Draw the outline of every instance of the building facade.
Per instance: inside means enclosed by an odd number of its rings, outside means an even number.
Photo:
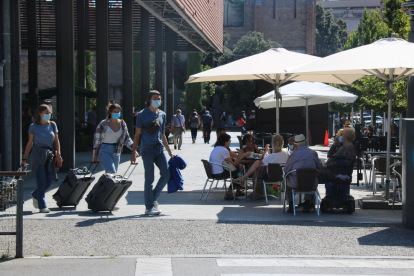
[[[382,0],[334,0],[336,1],[328,0],[319,0],[324,6],[325,10],[332,10],[333,15],[336,20],[341,19],[345,20],[348,24],[348,30],[352,32],[353,30],[357,29],[358,23],[361,23],[365,7],[369,11],[373,10],[378,9],[382,10],[383,8]]]
[[[233,46],[241,37],[250,31],[255,31],[263,33],[266,40],[270,39],[279,43],[286,49],[303,53],[311,54],[315,54],[316,4],[316,0],[223,0],[223,20],[224,32],[230,34],[229,47]]]

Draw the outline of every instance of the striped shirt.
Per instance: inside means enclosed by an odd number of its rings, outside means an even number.
[[[130,138],[126,123],[122,119],[121,122],[121,127],[123,132],[121,136],[116,145],[114,154],[118,157],[121,153],[123,146],[125,145],[132,150],[133,140]],[[96,129],[95,136],[94,134],[93,148],[99,148],[103,142],[105,138],[105,135],[109,126],[110,119],[105,119],[100,122]]]

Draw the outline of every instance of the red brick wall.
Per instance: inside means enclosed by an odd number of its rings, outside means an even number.
[[[223,50],[223,2],[219,0],[173,0],[184,12],[188,17],[193,19],[193,21],[197,26],[211,41],[218,49]]]
[[[289,50],[305,50],[306,53],[313,54],[315,50],[315,45],[316,12],[316,0],[296,0],[296,17],[295,19],[294,0],[277,0],[275,9],[273,0],[260,0],[260,5],[256,5],[256,0],[245,0],[244,23],[244,27],[224,27],[224,31],[229,33],[231,36],[229,47],[235,44],[239,38],[248,32],[260,29],[266,40],[270,39],[279,43],[285,48]],[[256,8],[260,10],[256,13]],[[255,16],[260,14],[260,17]]]

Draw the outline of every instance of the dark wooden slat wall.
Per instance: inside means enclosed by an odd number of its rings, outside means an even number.
[[[56,18],[55,5],[54,1],[37,1],[37,8],[38,38],[38,50],[55,50],[56,46],[56,28],[55,24]],[[109,1],[109,51],[122,51],[122,3],[119,2]],[[96,13],[94,0],[87,0],[89,17],[87,23],[89,21],[87,39],[87,51],[92,51],[96,50]],[[134,1],[133,4],[133,29],[134,51],[140,51],[140,40],[139,31],[141,27],[140,12],[141,6]],[[20,4],[21,12],[20,22],[21,26],[21,45],[23,50],[28,48],[28,27],[27,14],[28,12],[26,2],[22,1]],[[198,52],[200,51],[182,37],[177,34],[177,42],[175,52]],[[150,14],[150,50],[155,52],[155,17]],[[77,32],[76,28],[77,24],[77,16],[76,1],[74,1],[75,48],[77,51]],[[164,36],[163,48],[165,52],[165,34]],[[163,33],[165,33],[165,27],[163,24]]]

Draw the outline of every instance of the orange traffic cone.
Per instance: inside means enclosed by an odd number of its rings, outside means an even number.
[[[329,144],[328,131],[326,130],[325,138],[324,145],[325,146],[329,146]]]

